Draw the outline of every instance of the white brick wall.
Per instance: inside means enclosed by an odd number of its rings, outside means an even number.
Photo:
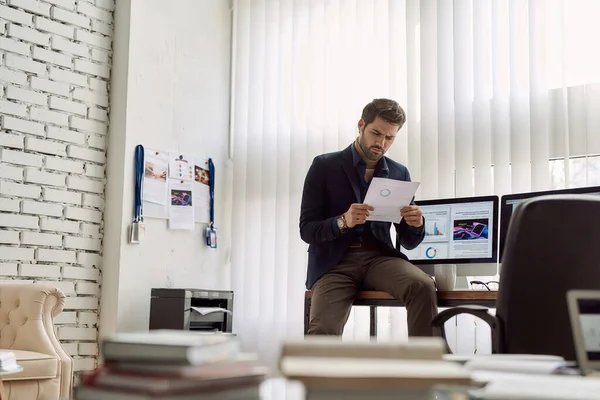
[[[85,134],[77,131],[64,129],[57,127],[49,127],[47,133],[47,137],[55,140],[78,144],[83,145],[85,144]],[[55,97],[51,97],[51,100]],[[95,147],[90,144],[91,147]]]
[[[19,232],[16,231],[0,230],[0,243],[16,244],[20,244],[19,237]]]
[[[23,149],[23,138],[17,135],[10,134],[0,133],[0,147]]]
[[[37,136],[44,136],[45,134],[44,125],[39,123],[34,122],[16,118],[5,115],[2,118],[1,126],[3,130],[10,131],[18,131],[18,132],[31,134]],[[22,145],[20,148],[23,149]]]
[[[0,165],[0,178],[4,178],[13,180],[20,181],[23,179],[23,169],[21,168],[11,166],[7,165]],[[87,175],[87,170],[86,173]]]
[[[62,312],[55,320],[55,324],[58,325],[72,325],[77,323],[77,313],[75,312],[69,311],[71,312]],[[64,343],[63,341],[63,345],[67,344],[67,348],[72,345],[75,345],[75,350],[77,347],[77,343]],[[70,353],[67,349],[65,349],[69,354],[75,355],[77,354],[76,350],[74,353]]]
[[[57,232],[64,233],[79,234],[79,224],[76,222],[57,219],[51,218],[45,219],[40,219],[40,229],[43,231]]]
[[[23,200],[21,204],[21,213],[25,214],[42,215],[58,217],[61,217],[63,213],[63,206],[60,204],[54,204],[50,203],[33,201],[29,200]]]
[[[75,359],[76,372],[95,368],[98,351],[97,336],[102,256],[102,216],[104,204],[105,171],[109,97],[109,83],[113,28],[114,0],[0,0],[0,281],[24,282],[53,281],[67,296],[66,308],[56,321],[59,337],[65,348]]]
[[[98,322],[98,316],[96,313],[92,312],[79,312],[78,315],[78,319],[80,324],[85,326],[96,325]]]

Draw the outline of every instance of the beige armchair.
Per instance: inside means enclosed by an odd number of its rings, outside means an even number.
[[[63,349],[54,331],[53,318],[62,312],[65,302],[65,294],[50,283],[16,284],[0,284],[0,350],[8,350],[14,352],[18,362],[24,369],[20,372],[2,377],[4,388],[2,400],[67,400],[71,397],[73,377],[73,360]]]

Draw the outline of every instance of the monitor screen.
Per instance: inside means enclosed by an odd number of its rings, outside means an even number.
[[[600,299],[580,298],[577,301],[579,312],[579,319],[581,326],[581,331],[583,335],[583,344],[587,354],[588,360],[593,361],[600,361]]]
[[[525,200],[543,195],[564,194],[596,194],[600,195],[600,186],[589,187],[568,189],[523,193],[507,195],[502,196],[501,200],[500,211],[499,249],[500,261],[501,262],[511,217],[514,210],[519,204]]]
[[[425,222],[425,238],[419,246],[412,250],[402,249],[412,263],[417,264],[451,264],[474,263],[489,263],[497,261],[498,196],[483,196],[481,197],[461,198],[415,201],[422,209]]]

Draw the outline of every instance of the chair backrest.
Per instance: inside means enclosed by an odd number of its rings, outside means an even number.
[[[500,276],[500,284],[497,300],[497,315],[500,325],[500,353],[555,354],[574,361],[576,357],[567,306],[566,293],[572,289],[600,289],[600,196],[574,195],[555,195],[530,199],[519,205],[513,214],[509,227]]]
[[[53,318],[62,312],[65,304],[65,296],[63,292],[50,283],[18,283],[0,283],[0,348],[6,349],[25,350],[48,354],[54,354],[54,346],[48,334],[49,329],[54,334]]]

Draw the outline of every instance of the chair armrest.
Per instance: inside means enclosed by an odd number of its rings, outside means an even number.
[[[444,324],[451,318],[463,314],[468,314],[480,318],[490,326],[492,334],[492,352],[496,353],[500,352],[500,344],[501,342],[499,324],[499,320],[488,312],[489,308],[476,305],[465,305],[447,309],[441,312],[435,317],[434,317],[430,323],[431,327],[439,328],[443,339],[447,341],[445,331]]]

